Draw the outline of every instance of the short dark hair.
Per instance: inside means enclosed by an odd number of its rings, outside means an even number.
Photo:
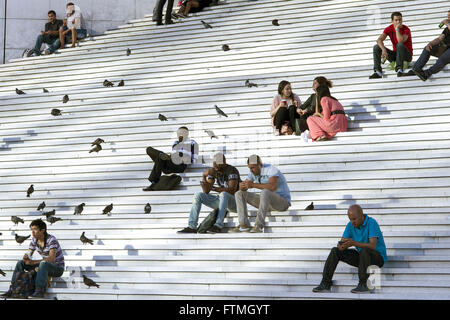
[[[37,220],[33,220],[30,225],[30,228],[34,226],[36,226],[41,230],[45,229],[46,230],[45,234],[47,234],[47,226],[45,222],[41,219],[35,219]]]
[[[49,12],[48,10],[48,15],[51,14],[55,15],[56,17],[56,12],[54,10],[50,10]]]
[[[74,3],[70,2],[66,4],[66,7],[72,5],[74,5]]]
[[[251,161],[253,165],[255,161],[255,157],[256,159],[257,164],[262,165],[262,163],[261,158],[257,155],[251,155],[247,160],[247,165],[250,164]]]
[[[393,20],[395,16],[399,16],[402,17],[402,14],[400,12],[396,11],[397,12],[393,12],[391,15],[391,22]]]
[[[182,126],[177,129],[184,129],[188,131],[190,130],[185,126]]]

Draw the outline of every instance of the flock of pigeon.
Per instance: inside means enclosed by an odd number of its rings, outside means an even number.
[[[45,212],[43,211],[46,205],[44,200],[38,207],[37,210],[44,212],[41,214],[46,216],[46,220],[52,225],[58,221],[64,220],[61,218],[55,217],[56,211],[55,209]],[[101,144],[105,142],[102,138],[98,138],[90,145],[93,147],[88,153],[96,152],[97,153],[102,150]],[[99,288],[99,285],[84,275],[82,275],[84,284],[89,288],[92,286]],[[74,208],[74,215],[80,215],[83,211],[86,203],[81,203]],[[83,230],[80,240],[83,244],[83,245],[88,243],[93,245],[94,241],[85,236],[85,232]],[[31,235],[25,236],[20,236],[15,233],[15,239],[17,243],[21,244],[31,237]],[[24,223],[23,219],[17,216],[12,216],[11,220],[16,227],[20,223]],[[113,208],[113,202],[103,209],[103,214],[107,214],[110,215]],[[54,107],[51,111],[51,115],[56,116],[61,116],[63,111]],[[228,115],[215,104],[215,111],[220,116],[228,117]],[[246,87],[257,87],[259,86],[248,79],[244,82]],[[212,140],[214,138],[219,139],[212,130],[205,130],[205,131]],[[106,79],[102,82],[104,87],[113,87],[114,83]],[[144,208],[144,214],[150,214],[151,210],[151,206],[148,202]],[[35,191],[33,183],[27,190],[27,198]],[[168,121],[167,117],[160,113],[157,118],[161,121]],[[214,27],[202,20],[201,23],[207,29],[211,29]],[[222,51],[229,51],[232,49],[226,44],[222,44]],[[63,96],[62,103],[66,104],[70,99],[67,94]],[[16,88],[15,90],[16,94],[20,95],[27,94],[22,90]],[[279,26],[279,21],[276,19],[272,21],[272,25]],[[311,204],[304,210],[313,210],[314,208],[312,201]],[[121,80],[117,86],[121,87],[125,85],[124,80]],[[126,53],[127,57],[131,55],[131,49],[127,48]],[[6,276],[5,272],[0,269],[0,275]],[[43,87],[43,93],[50,93],[47,89]]]

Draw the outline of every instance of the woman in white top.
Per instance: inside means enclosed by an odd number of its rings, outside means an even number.
[[[66,18],[64,21],[64,25],[60,28],[59,32],[61,47],[59,48],[63,49],[65,45],[66,36],[70,37],[71,35],[72,41],[72,47],[76,47],[75,46],[77,39],[83,39],[87,36],[87,32],[84,19],[81,12],[80,7],[76,6],[70,1],[66,6]]]

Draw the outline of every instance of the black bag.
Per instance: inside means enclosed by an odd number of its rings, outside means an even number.
[[[176,186],[180,184],[182,180],[181,176],[180,176],[176,174],[171,174],[173,175],[165,175],[161,176],[159,180],[152,188],[153,191],[164,191],[171,190],[175,189]]]
[[[197,229],[197,233],[204,233],[214,225],[217,219],[219,209],[214,209],[214,210],[209,213],[209,214],[202,222],[198,227]],[[225,216],[225,218],[228,213],[228,211],[226,211]]]
[[[440,42],[437,49],[430,55],[432,55],[438,58],[449,48],[444,42]]]
[[[12,294],[12,298],[26,299],[27,298],[34,293],[35,289],[36,272],[37,271],[33,270],[29,272],[24,271],[17,274],[16,280],[11,286]]]

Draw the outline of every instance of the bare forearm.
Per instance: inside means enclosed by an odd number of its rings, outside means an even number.
[[[272,186],[274,185],[268,183],[264,184],[253,183],[253,188],[256,188],[261,190],[266,189],[271,190],[269,191],[274,191],[278,188],[275,186]]]
[[[366,248],[370,249],[375,250],[376,246],[376,244],[370,243],[355,242],[354,246],[360,248]]]

